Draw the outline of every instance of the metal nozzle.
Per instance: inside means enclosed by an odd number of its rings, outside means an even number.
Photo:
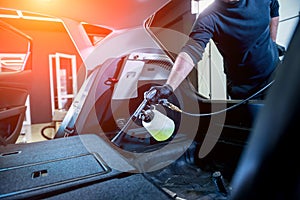
[[[159,103],[162,104],[162,105],[167,107],[170,108],[170,109],[178,112],[182,112],[182,110],[178,107],[171,103],[166,99],[163,99],[159,100]]]
[[[135,111],[133,114],[133,116],[135,119],[138,118],[139,114],[140,114],[147,104],[147,100],[146,97]]]

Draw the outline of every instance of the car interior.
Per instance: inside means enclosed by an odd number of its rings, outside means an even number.
[[[150,106],[145,100],[149,89],[153,86],[164,84],[172,68],[179,47],[169,42],[170,37],[164,34],[172,34],[181,41],[185,41],[189,38],[184,34],[165,29],[157,28],[161,16],[179,1],[174,1],[163,9],[147,18],[142,28],[122,31],[111,31],[105,28],[101,29],[106,34],[103,39],[93,45],[93,51],[87,56],[83,53],[85,68],[84,79],[53,137],[44,136],[47,140],[33,143],[16,143],[26,116],[28,92],[31,77],[30,73],[10,73],[0,76],[0,199],[170,199],[205,200],[300,199],[300,177],[297,153],[299,151],[297,125],[300,119],[299,92],[300,81],[298,77],[300,60],[298,54],[300,39],[300,23],[298,22],[288,47],[279,65],[275,80],[272,84],[246,99],[237,100],[229,99],[212,99],[200,93],[194,79],[196,71],[191,73],[165,102]],[[168,121],[174,123],[171,135],[159,142],[145,126],[146,114],[154,110],[160,113],[156,128],[163,131]],[[24,58],[19,66],[32,70],[32,39],[15,28],[0,20],[0,25],[30,42],[22,42]],[[265,90],[269,90],[265,100],[255,100],[251,98]],[[15,85],[13,78],[19,76],[23,82]],[[64,18],[67,27],[74,22]],[[82,50],[85,45],[81,43],[76,49]],[[70,29],[68,33],[74,37],[74,32]],[[55,129],[55,124],[45,128]],[[89,68],[91,63],[96,66]],[[78,39],[76,34],[74,42]]]

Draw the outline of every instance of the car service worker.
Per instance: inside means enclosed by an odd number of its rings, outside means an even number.
[[[276,38],[279,20],[279,4],[277,0],[216,0],[200,14],[195,22],[191,31],[189,41],[185,44],[175,60],[174,64],[166,83],[162,86],[152,86],[149,91],[156,90],[156,94],[147,100],[152,103],[157,103],[159,99],[164,99],[168,98],[187,76],[202,58],[207,43],[212,39],[223,58],[223,66],[227,81],[227,93],[230,99],[244,99],[250,96],[268,84],[272,79],[279,60],[279,54],[276,42]],[[255,99],[263,99],[263,96],[257,95]]]

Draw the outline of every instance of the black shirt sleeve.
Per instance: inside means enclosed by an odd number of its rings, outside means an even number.
[[[279,15],[279,5],[278,0],[271,0],[270,7],[270,14],[271,18],[278,17]]]

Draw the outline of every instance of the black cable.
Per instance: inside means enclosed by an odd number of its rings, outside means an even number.
[[[55,128],[55,125],[50,125],[43,127],[41,130],[41,134],[44,138],[48,140],[52,140],[53,138],[47,136],[44,131],[45,131],[45,130],[50,128],[55,130],[56,126]]]
[[[279,21],[280,23],[283,22],[288,21],[292,19],[300,17],[300,12],[299,14],[285,19]]]
[[[166,100],[162,102],[162,106],[163,105],[173,110],[190,116],[199,117],[210,116],[215,115],[231,110],[240,105],[243,104],[259,94],[260,93],[266,89],[271,86],[271,85],[274,81],[273,79],[272,81],[252,95],[236,104],[225,109],[221,110],[215,112],[198,114],[199,113],[190,113],[182,110],[173,104],[169,102]]]

